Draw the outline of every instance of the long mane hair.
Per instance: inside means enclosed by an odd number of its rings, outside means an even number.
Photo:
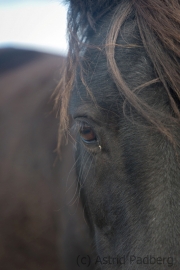
[[[168,123],[179,123],[180,117],[179,107],[180,93],[180,63],[179,59],[180,55],[180,4],[179,0],[101,0],[94,1],[90,0],[71,0],[69,5],[67,30],[69,41],[69,48],[67,60],[63,75],[58,87],[61,88],[61,94],[57,94],[56,103],[60,109],[59,145],[60,147],[62,134],[67,131],[69,123],[68,110],[68,105],[76,74],[77,68],[81,66],[81,51],[85,49],[88,45],[87,44],[89,33],[96,32],[97,26],[100,20],[109,12],[114,10],[114,15],[111,22],[105,42],[106,56],[110,72],[117,87],[125,99],[125,103],[128,102],[147,120],[170,140],[174,145],[174,138],[170,131],[170,126],[165,125],[162,120],[162,115],[142,100],[137,94],[137,90],[141,90],[142,88],[157,82],[161,82],[169,98],[172,110],[172,114],[167,116],[171,121]],[[121,72],[117,66],[115,58],[115,49],[117,45],[117,40],[118,34],[124,23],[133,12],[134,18],[137,25],[142,41],[143,45],[146,50],[148,55],[152,62],[157,76],[155,79],[145,83],[134,89],[130,89],[122,77]],[[82,82],[85,84],[82,71],[81,78]]]

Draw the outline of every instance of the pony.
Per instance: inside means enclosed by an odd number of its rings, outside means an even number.
[[[180,133],[180,5],[178,0],[70,0],[65,2],[69,4],[67,29],[69,41],[69,50],[62,78],[59,84],[62,92],[57,96],[56,103],[60,105],[59,147],[62,143],[62,134],[70,132],[69,117],[73,118],[72,131],[76,139],[75,148],[77,183],[87,222],[89,226],[89,231],[95,247],[95,256],[89,259],[87,263],[94,262],[97,269],[134,269],[179,269],[180,261]]]
[[[81,205],[72,200],[76,190],[74,173],[72,169],[74,161],[71,149],[72,143],[62,146],[61,151],[62,155],[60,160],[56,151],[58,134],[58,119],[54,110],[54,99],[52,95],[61,75],[61,71],[65,60],[63,56],[22,49],[6,48],[0,50],[0,167],[0,269],[7,270],[22,270],[26,269],[33,270],[39,269],[64,270],[79,269],[76,260],[79,254],[86,254],[91,252],[91,241],[88,237],[88,231]],[[82,270],[87,268],[83,265]]]

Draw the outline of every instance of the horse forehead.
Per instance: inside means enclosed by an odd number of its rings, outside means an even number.
[[[81,72],[77,72],[76,81],[71,100],[71,107],[75,108],[84,104],[90,104],[90,106],[94,105],[94,101],[95,100],[103,109],[114,111],[118,114],[122,114],[122,109],[124,98],[121,88],[116,86],[109,68],[107,57],[105,50],[105,40],[109,27],[110,18],[108,16],[107,19],[99,28],[95,34],[90,37],[88,41],[90,45],[86,50],[82,58],[83,76],[83,81],[80,77]],[[119,33],[117,40],[117,45],[115,48],[115,52],[114,56],[118,70],[127,86],[132,90],[156,78],[157,78],[153,65],[142,43],[138,28],[134,21],[131,19],[127,20]],[[162,85],[154,84],[148,88],[144,88],[139,93],[142,99],[151,106],[154,104],[154,100],[158,101],[157,108],[155,109],[163,108],[165,103],[168,103],[168,96],[163,92]],[[92,95],[94,97],[93,101]]]
[[[76,108],[80,106],[84,108],[91,107],[95,107],[94,104],[96,102],[103,107],[107,107],[111,105],[119,97],[119,93],[108,70],[106,58],[104,52],[100,52],[97,50],[89,50],[86,56],[86,61],[83,62],[83,70],[85,71],[83,75],[83,80],[80,76],[81,72],[77,72],[76,81],[71,97],[71,107],[76,107]],[[85,104],[88,106],[83,106]],[[88,53],[88,58],[87,56]]]
[[[109,70],[105,50],[105,39],[106,37],[110,19],[108,15],[106,22],[102,22],[102,24],[94,35],[89,38],[89,44],[93,44],[92,48],[88,48],[84,54],[82,63],[84,74],[83,83],[78,73],[75,88],[77,96],[83,102],[84,100],[90,102],[92,101],[91,95],[87,95],[90,90],[96,98],[97,102],[107,103],[106,105],[121,99],[120,92],[121,94],[121,89],[117,89]],[[129,87],[131,89],[135,88],[144,83],[151,80],[155,77],[151,62],[145,50],[142,45],[142,43],[137,26],[134,23],[131,19],[125,23],[118,36],[117,43],[118,44],[115,49],[115,58],[117,66],[125,81]],[[134,46],[127,46],[129,45],[136,45]]]
[[[122,95],[121,90],[117,88],[115,83],[108,68],[107,59],[104,52],[96,50],[89,50],[88,53],[89,62],[86,58],[85,65],[85,71],[84,76],[82,81],[78,73],[75,86],[73,91],[72,98],[73,102],[75,106],[80,106],[84,104],[89,104],[91,107],[94,103],[94,98],[101,107],[106,108],[112,108],[112,104],[122,104],[124,99]],[[126,49],[128,48],[118,48],[115,53],[115,57],[118,69],[122,75],[125,82],[126,82],[130,89],[137,87],[142,84],[149,81],[155,77],[152,68],[151,63],[148,59],[144,49],[140,48]],[[151,90],[151,96],[154,90],[155,92],[155,88]],[[147,89],[146,97],[149,94]]]
[[[99,69],[96,65],[96,72],[92,72],[92,74],[86,75],[85,78],[85,85],[80,79],[79,81],[74,88],[73,91],[71,98],[70,107],[71,107],[71,111],[78,111],[79,107],[85,111],[90,111],[94,110],[94,114],[96,110],[97,111],[97,115],[99,111],[95,109],[97,104],[98,105],[103,108],[107,109],[113,105],[116,101],[117,103],[117,98],[120,102],[120,96],[118,91],[114,84],[113,80],[108,73],[107,67],[106,65],[106,70],[102,71],[102,67],[100,64]]]

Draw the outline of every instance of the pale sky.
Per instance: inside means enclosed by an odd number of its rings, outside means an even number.
[[[33,49],[41,50],[54,53],[60,53],[66,54],[67,50],[66,33],[66,19],[67,5],[66,7],[60,4],[60,0],[0,0],[0,47],[10,46],[27,47]]]

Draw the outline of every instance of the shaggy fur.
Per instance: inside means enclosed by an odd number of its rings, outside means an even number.
[[[180,139],[179,110],[180,88],[180,65],[179,61],[180,51],[180,5],[178,0],[122,0],[120,1],[70,1],[68,23],[69,45],[69,51],[67,63],[64,75],[60,83],[64,90],[59,98],[62,104],[61,111],[60,137],[68,125],[68,105],[72,116],[77,134],[76,157],[78,179],[81,196],[99,260],[96,265],[100,269],[155,269],[179,269],[180,246],[179,242],[180,220],[180,185],[179,181],[180,169],[180,152],[179,145]],[[95,134],[95,139],[91,141],[84,140],[82,133],[84,125]],[[124,257],[124,263],[101,263],[107,255],[111,258]],[[144,263],[139,261],[147,256],[156,258],[155,263]],[[132,262],[130,257],[141,258]],[[161,263],[156,259],[161,258]]]

